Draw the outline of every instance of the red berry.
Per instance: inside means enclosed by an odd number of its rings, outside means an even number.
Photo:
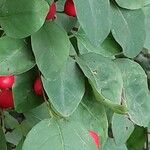
[[[49,20],[54,19],[56,12],[56,5],[54,1],[50,6],[49,9],[49,11],[47,15],[46,20]]]
[[[69,16],[71,16],[75,17],[76,15],[76,10],[73,0],[66,0],[64,8],[64,12]]]
[[[100,148],[100,141],[99,137],[97,133],[93,131],[90,131],[89,133],[90,135],[93,139],[97,147]]]
[[[35,91],[36,95],[41,96],[43,93],[43,88],[42,83],[40,78],[37,78],[34,83],[34,93]]]
[[[3,89],[12,88],[13,85],[15,80],[15,78],[12,74],[12,76],[0,76],[0,89]]]
[[[0,91],[0,108],[5,109],[9,108],[13,108],[14,106],[13,98],[13,94],[11,90],[4,90]]]

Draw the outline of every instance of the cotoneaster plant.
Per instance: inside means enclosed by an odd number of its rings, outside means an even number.
[[[150,35],[149,27],[150,23],[150,4],[149,0],[142,1],[122,0],[0,0],[0,150],[104,150],[146,150],[150,149],[150,140],[149,136],[150,130]]]

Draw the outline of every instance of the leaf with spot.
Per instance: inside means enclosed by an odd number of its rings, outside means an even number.
[[[91,130],[95,132],[99,135],[101,146],[100,145],[101,149],[102,150],[107,140],[108,134],[108,122],[104,105],[103,105],[96,101],[96,100],[93,94],[92,90],[90,86],[87,86],[88,90],[84,96],[83,99],[80,104],[76,110],[69,118],[69,120],[72,120],[76,122],[80,122],[87,130]]]
[[[123,81],[122,78],[121,73],[117,65],[111,60],[110,59],[99,54],[93,53],[86,53],[88,54],[81,55],[81,56],[77,58],[77,62],[85,75],[88,79],[90,83],[91,84],[95,95],[97,99],[103,103],[108,106],[116,112],[121,113],[127,112],[125,107],[121,105],[121,97],[123,85]]]
[[[118,66],[119,67],[122,74],[123,80],[123,95],[122,93],[123,102],[123,104],[124,102],[128,109],[128,114],[131,120],[136,124],[140,126],[144,126],[144,127],[148,126],[149,121],[150,117],[150,97],[147,82],[147,77],[144,71],[139,64],[135,63],[135,62],[128,59],[118,59],[115,61]]]
[[[48,119],[44,119],[46,120],[43,120],[31,129],[31,130],[27,136],[23,145],[23,146],[22,150],[38,150],[36,149],[44,150],[48,149],[59,150],[84,150],[97,150],[97,148],[94,142],[90,136],[87,129],[84,128],[80,123],[72,121],[63,120]]]

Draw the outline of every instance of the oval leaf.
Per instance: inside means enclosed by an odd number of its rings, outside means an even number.
[[[65,64],[69,55],[70,45],[69,39],[66,32],[54,22],[48,22],[36,33],[32,36],[32,44],[34,55],[35,53],[36,62],[40,70],[46,79],[53,80],[57,75]]]
[[[88,89],[88,91],[83,98],[83,99],[80,104],[76,111],[68,118],[71,120],[75,120],[73,121],[79,122],[83,125],[84,125],[87,130],[91,130],[96,132],[97,133],[98,133],[100,140],[101,149],[103,149],[103,147],[106,141],[107,141],[108,133],[108,123],[106,113],[104,106],[97,101],[96,100],[93,94],[91,87],[87,87]]]
[[[110,30],[111,19],[110,18],[110,7],[109,0],[74,0],[76,6],[77,14],[78,19],[80,24],[85,32],[87,36],[92,43],[92,44],[97,45],[101,44],[107,36],[109,34]]]
[[[145,26],[144,19],[145,17],[143,11],[139,9],[140,10],[134,10],[134,11],[122,9],[117,6],[116,4],[112,4],[112,18],[113,18],[111,31],[116,41],[120,44],[123,49],[124,54],[129,57],[134,57],[138,55],[142,49],[144,45],[145,39]]]
[[[5,37],[0,38],[0,75],[4,75],[13,74],[15,75],[23,73],[31,69],[35,64],[34,57],[33,57],[31,48],[26,44],[24,40],[18,40],[10,38],[6,36],[3,36]],[[22,60],[20,61],[18,63],[18,60]]]
[[[93,53],[89,53],[83,55],[78,58],[77,57],[77,61],[82,70],[87,78],[88,78],[98,100],[99,99],[100,100],[115,111],[124,111],[122,106],[120,105],[121,103],[121,95],[122,91],[123,83],[120,70],[118,68],[113,61],[108,58],[104,57],[101,55]],[[121,110],[118,109],[120,108]]]
[[[64,117],[71,115],[73,112],[78,106],[84,94],[85,89],[84,88],[84,79],[80,71],[77,67],[74,60],[70,58],[69,58],[66,64],[66,65],[59,74],[58,74],[56,79],[54,80],[49,81],[49,80],[43,78],[43,84],[46,92],[49,98],[49,100],[52,104],[53,106],[56,110],[58,112],[63,116],[66,116]]]
[[[16,38],[23,38],[28,36],[39,30],[44,23],[45,22],[45,18],[47,14],[49,6],[45,0],[5,0],[2,4],[0,8],[0,23],[2,27],[5,31],[8,36]]]
[[[116,63],[119,67],[122,73],[123,81],[123,90],[122,94],[123,104],[124,102],[126,106],[127,104],[128,109],[128,113],[131,120],[136,124],[142,126],[147,126],[149,122],[150,114],[150,97],[147,82],[147,77],[144,71],[140,66],[140,65],[128,59],[119,59],[115,61],[117,62]]]
[[[97,150],[97,149],[94,143],[90,137],[88,131],[80,124],[76,122],[72,122],[61,120],[57,120],[59,121],[52,119],[46,119],[42,121],[34,127],[32,129],[27,136],[27,137],[24,143],[22,150],[38,150],[40,147],[40,150],[49,150],[47,149],[54,150],[75,150],[79,149],[86,150]]]

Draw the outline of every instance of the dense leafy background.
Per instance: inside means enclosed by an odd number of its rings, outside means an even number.
[[[150,0],[73,0],[76,7],[77,17],[69,17],[64,12],[64,8],[65,0],[56,0],[57,9],[56,18],[53,20],[46,21],[49,5],[54,1],[50,0],[0,0],[0,75],[7,75],[14,74],[16,79],[15,83],[12,90],[15,104],[14,109],[4,110],[0,110],[0,150],[48,150],[98,150],[89,134],[90,129],[97,132],[100,138],[101,146],[100,150],[148,150],[150,147],[150,117],[150,60]],[[44,89],[43,96],[36,96],[33,90],[34,79],[41,77]]]

